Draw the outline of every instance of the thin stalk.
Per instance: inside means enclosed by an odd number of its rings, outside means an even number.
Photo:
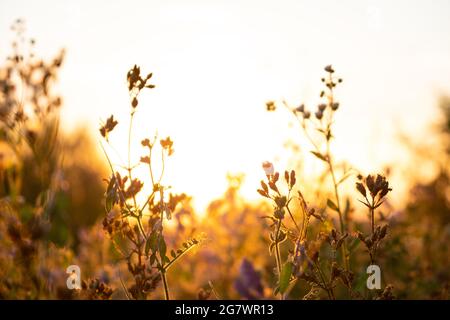
[[[178,260],[191,250],[191,249],[196,246],[194,244],[187,249],[185,249],[182,253],[172,260],[166,265],[165,264],[164,270],[167,272],[170,267]]]
[[[338,209],[338,213],[340,225],[340,230],[341,234],[345,234],[345,227],[341,207],[337,181],[335,176],[334,169],[331,157],[330,146],[329,139],[327,139],[327,153],[326,157],[332,179],[337,208]],[[342,245],[341,249],[346,270],[349,271],[349,262],[347,256],[347,247],[345,241],[344,241]]]
[[[294,224],[298,232],[302,232],[301,231],[296,221],[295,220],[291,211],[289,208],[289,204],[287,204],[286,207],[287,210],[289,215],[290,215],[290,217]]]
[[[329,299],[333,299],[334,301],[334,294],[331,288],[331,293],[328,285],[327,284],[327,280],[326,282],[325,277],[321,269],[319,264],[316,262],[315,261],[315,265],[319,275],[322,281],[324,288],[325,288],[328,295]]]
[[[370,209],[371,221],[371,226],[372,236],[374,233],[375,229],[374,212],[374,201],[372,198],[372,203],[370,208],[369,211]]]
[[[280,280],[282,268],[281,265],[281,258],[279,244],[278,240],[281,228],[281,219],[279,219],[278,222],[276,236],[275,243],[276,257],[276,261],[278,273],[278,279]],[[282,300],[284,299],[284,295],[282,294],[281,293],[280,300]]]
[[[170,296],[169,289],[166,276],[166,272],[163,270],[161,270],[161,274],[164,290],[165,300],[170,300]]]

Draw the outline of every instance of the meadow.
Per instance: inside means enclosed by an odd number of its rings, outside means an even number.
[[[449,299],[450,277],[450,98],[442,97],[439,107],[440,117],[428,134],[438,141],[439,148],[424,156],[428,146],[407,137],[403,142],[416,166],[430,165],[437,169],[432,177],[424,181],[405,178],[407,196],[400,205],[392,203],[391,196],[397,185],[390,182],[392,167],[380,172],[359,172],[357,164],[337,160],[333,152],[337,114],[347,112],[339,96],[340,88],[346,85],[345,71],[334,65],[317,66],[323,73],[317,81],[317,105],[295,104],[275,98],[260,106],[269,114],[287,113],[298,131],[293,141],[302,136],[309,143],[295,152],[291,167],[280,167],[278,163],[262,159],[253,165],[260,168],[261,182],[253,188],[260,198],[257,202],[246,199],[239,191],[246,173],[228,176],[228,185],[222,196],[211,200],[204,214],[199,214],[191,201],[197,195],[176,192],[163,179],[171,169],[169,159],[177,155],[177,141],[169,136],[151,135],[141,140],[135,137],[135,121],[141,117],[141,109],[146,107],[144,97],[159,89],[159,75],[131,64],[129,70],[115,70],[124,81],[123,94],[129,96],[129,105],[122,105],[128,117],[105,114],[98,128],[69,133],[60,125],[60,114],[64,104],[64,93],[55,90],[65,58],[65,50],[50,59],[40,58],[34,47],[36,41],[27,37],[21,20],[12,25],[16,36],[7,59],[0,64],[0,299],[339,299]],[[305,158],[312,159],[321,170],[314,187],[305,178],[305,168],[299,165]],[[124,133],[128,151],[120,154],[110,138]],[[370,266],[378,266],[381,278],[369,287]],[[80,283],[67,268],[74,265],[80,268]],[[137,158],[130,149],[138,149],[141,155]]]

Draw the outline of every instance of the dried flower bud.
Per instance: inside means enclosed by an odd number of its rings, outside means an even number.
[[[275,172],[275,175],[274,173],[272,181],[275,183],[279,180],[279,172]]]
[[[319,110],[315,113],[316,118],[319,120],[321,120],[323,116],[323,112]]]
[[[276,109],[276,107],[274,101],[270,101],[266,102],[266,110],[269,111],[275,111]]]
[[[303,115],[304,119],[309,119],[311,115],[310,111],[304,111]]]
[[[318,105],[318,110],[323,112],[326,108],[327,106],[327,105],[323,103]]]
[[[150,164],[150,160],[149,156],[144,156],[146,157],[142,157],[140,158],[140,162],[148,164]]]
[[[305,108],[304,104],[302,104],[295,109],[296,112],[301,112],[302,114],[305,110]]]
[[[365,197],[366,197],[366,190],[363,184],[359,182],[357,182],[356,185],[357,190]]]
[[[380,240],[384,238],[386,236],[388,228],[388,225],[385,225],[381,228],[379,236]]]
[[[274,212],[274,216],[276,219],[280,219],[281,221],[284,217],[284,213],[285,215],[284,209],[277,208]]]
[[[292,187],[294,186],[296,182],[296,177],[295,172],[293,169],[290,174],[290,188],[294,188]]]
[[[150,141],[148,138],[145,139],[141,141],[142,146],[146,147],[150,147],[151,146]]]
[[[333,70],[332,65],[327,65],[324,69],[325,71],[330,73],[334,73],[334,68]]]
[[[173,142],[170,137],[165,138],[167,139],[161,139],[160,142],[162,148],[168,152],[168,156],[170,156],[172,155],[174,151],[173,146]]]
[[[334,112],[335,111],[338,109],[339,105],[339,103],[337,102],[335,102],[331,104],[331,108]]]
[[[115,119],[114,121],[114,117],[112,114],[107,120],[105,124],[100,128],[100,132],[103,137],[106,138],[107,138],[108,135],[114,128],[118,123]]]
[[[132,107],[135,108],[137,107],[138,103],[138,101],[136,97],[135,96],[132,100]]]
[[[286,196],[279,196],[275,197],[275,203],[277,204],[278,208],[282,208],[286,205],[287,201],[287,200]]]

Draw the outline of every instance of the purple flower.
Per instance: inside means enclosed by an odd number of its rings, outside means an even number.
[[[260,275],[254,268],[251,262],[246,259],[244,259],[241,264],[240,269],[240,273],[234,284],[235,288],[240,295],[244,298],[250,300],[259,299],[263,297],[263,287],[261,283],[261,279]]]

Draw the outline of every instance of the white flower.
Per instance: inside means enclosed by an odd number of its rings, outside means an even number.
[[[272,163],[268,161],[264,161],[266,162],[263,162],[262,166],[264,170],[266,175],[268,176],[272,176],[274,173],[274,167]]]

